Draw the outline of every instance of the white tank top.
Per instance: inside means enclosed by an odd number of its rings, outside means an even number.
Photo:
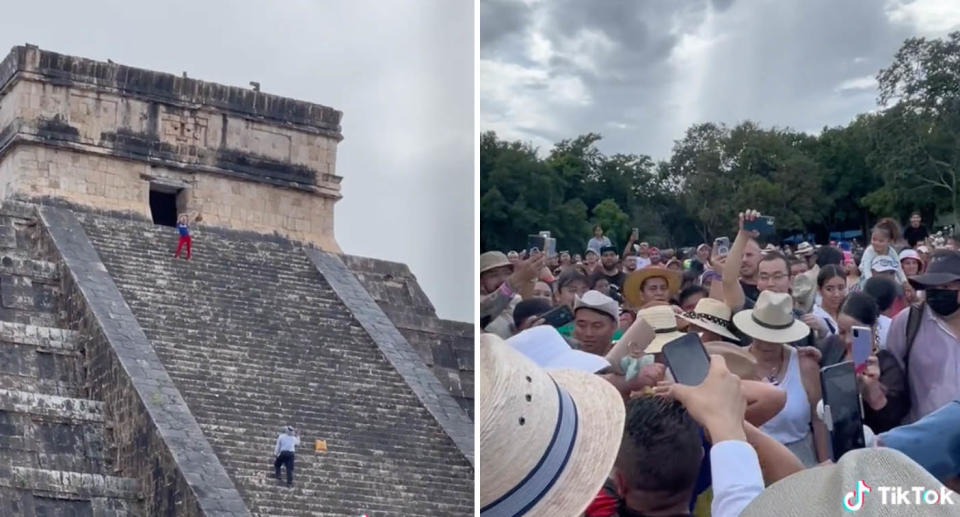
[[[811,416],[809,401],[802,382],[796,350],[792,346],[787,346],[789,354],[786,373],[782,381],[777,387],[786,392],[787,396],[784,408],[772,418],[761,426],[761,430],[783,444],[789,444],[803,439],[810,431]]]

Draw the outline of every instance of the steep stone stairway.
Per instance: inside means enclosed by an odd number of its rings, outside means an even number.
[[[195,230],[192,261],[175,260],[176,230],[141,220],[78,212],[78,218],[217,454],[255,516],[344,515],[473,515],[473,469],[372,341],[300,248],[283,239]],[[273,447],[278,433],[288,422],[301,429],[303,442],[297,451],[294,488],[278,485],[273,478]],[[313,452],[316,439],[327,440],[328,452]]]
[[[0,516],[38,516],[115,517],[144,515],[136,480],[114,476],[101,402],[85,399],[83,360],[77,333],[63,328],[58,310],[59,272],[56,264],[39,259],[36,250],[36,219],[28,210],[5,206],[0,209]]]

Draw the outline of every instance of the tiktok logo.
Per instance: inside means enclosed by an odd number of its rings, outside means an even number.
[[[858,480],[856,490],[849,492],[844,496],[843,505],[846,511],[851,512],[855,512],[860,510],[864,503],[863,494],[871,492],[871,487],[866,484],[863,480]]]

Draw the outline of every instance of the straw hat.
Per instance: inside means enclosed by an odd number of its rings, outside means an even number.
[[[792,294],[797,308],[805,314],[810,312],[815,302],[817,290],[815,279],[806,273],[795,275],[792,284]]]
[[[664,278],[667,282],[668,290],[671,296],[679,290],[681,283],[681,276],[676,272],[663,267],[647,266],[642,269],[634,271],[628,275],[624,281],[622,292],[624,297],[629,305],[637,307],[642,307],[645,303],[641,289],[643,282],[649,278],[658,277]]]
[[[708,331],[739,342],[739,338],[733,335],[728,328],[730,324],[732,314],[730,309],[724,302],[711,298],[704,297],[699,300],[693,311],[679,317],[700,328]]]
[[[798,247],[795,254],[801,256],[806,256],[814,253],[815,249],[809,242],[803,241]]]
[[[882,447],[852,450],[843,455],[837,463],[806,469],[793,474],[766,488],[741,512],[741,517],[770,517],[845,516],[855,512],[859,515],[875,517],[957,516],[958,496],[953,494],[953,504],[916,504],[916,495],[911,487],[920,487],[937,493],[939,502],[941,483],[918,464],[897,450]],[[900,487],[908,492],[909,504],[891,504],[894,494],[887,492],[885,505],[879,487]],[[858,487],[861,481],[870,487],[870,491],[861,493],[862,507],[845,510],[845,504],[856,503]]]
[[[513,267],[506,255],[499,251],[489,251],[480,255],[480,272],[481,274],[485,272],[499,267],[508,266]]]
[[[554,516],[581,515],[598,492],[610,473],[619,450],[624,428],[625,410],[622,397],[609,382],[596,375],[572,370],[543,370],[494,335],[482,334],[478,349],[477,413],[480,458],[477,477],[479,496],[480,515],[488,517],[522,515]]]
[[[756,301],[755,308],[738,312],[733,318],[734,323],[740,331],[754,339],[771,343],[790,343],[805,338],[810,332],[810,327],[793,317],[793,299],[789,294],[770,291],[762,291]]]
[[[771,243],[769,243],[760,251],[764,254],[766,254],[779,251],[779,249]]]
[[[742,347],[726,342],[717,341],[705,343],[704,346],[709,355],[720,355],[724,357],[728,370],[744,380],[761,380],[756,373],[756,366],[757,362],[755,357]]]
[[[655,337],[647,347],[644,353],[651,354],[660,353],[666,343],[681,337],[686,334],[678,331],[675,314],[671,306],[664,305],[660,305],[641,310],[637,312],[637,317],[642,319],[654,329],[655,333]]]

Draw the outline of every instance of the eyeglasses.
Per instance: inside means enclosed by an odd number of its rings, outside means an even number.
[[[764,275],[762,274],[758,277],[760,281],[768,282],[772,280],[778,282],[788,278],[788,275],[781,273],[773,275]]]

